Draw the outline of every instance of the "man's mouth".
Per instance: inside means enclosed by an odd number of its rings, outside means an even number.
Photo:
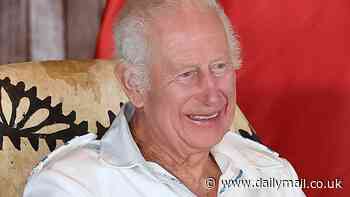
[[[217,118],[219,116],[219,112],[214,112],[216,113],[206,114],[195,114],[187,115],[188,118],[194,121],[206,121]]]

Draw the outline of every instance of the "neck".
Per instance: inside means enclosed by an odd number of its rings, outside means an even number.
[[[190,149],[182,148],[186,150],[178,150],[178,147],[182,147],[184,146],[171,147],[172,143],[161,143],[164,141],[157,138],[152,129],[148,128],[146,122],[143,112],[136,110],[131,122],[131,129],[133,137],[145,159],[145,160],[157,163],[178,178],[195,193],[203,193],[202,190],[205,189],[205,180],[210,177],[218,179],[221,173],[219,168],[214,159],[210,154],[210,150],[190,151],[184,151]]]

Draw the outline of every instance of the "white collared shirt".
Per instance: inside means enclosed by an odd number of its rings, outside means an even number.
[[[138,197],[188,197],[195,196],[180,180],[155,162],[145,161],[130,132],[128,124],[135,108],[128,102],[122,109],[114,121],[110,129],[101,140],[96,140],[96,135],[90,134],[75,138],[68,143],[53,152],[33,170],[24,191],[24,197],[115,197],[119,196]],[[222,172],[218,187],[218,197],[236,196],[243,197],[305,197],[301,189],[297,187],[262,187],[263,180],[271,181],[286,180],[296,180],[297,176],[293,168],[288,161],[279,157],[277,153],[273,152],[265,146],[245,138],[234,132],[228,132],[220,143],[214,147],[211,151]],[[239,186],[232,183],[239,183],[246,183]],[[249,183],[254,186],[248,187]]]

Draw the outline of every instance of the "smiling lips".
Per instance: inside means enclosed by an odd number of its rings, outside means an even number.
[[[215,112],[215,113],[203,115],[187,115],[188,118],[194,121],[205,121],[213,119],[218,117],[219,116],[219,112]]]

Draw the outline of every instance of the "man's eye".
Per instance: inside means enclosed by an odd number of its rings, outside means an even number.
[[[182,79],[188,79],[193,77],[198,73],[195,71],[189,71],[182,73],[177,76],[177,78],[181,80]]]
[[[211,66],[211,70],[214,74],[219,76],[226,73],[229,69],[230,71],[229,67],[230,69],[230,65],[225,63],[217,63],[219,64],[215,64]]]

